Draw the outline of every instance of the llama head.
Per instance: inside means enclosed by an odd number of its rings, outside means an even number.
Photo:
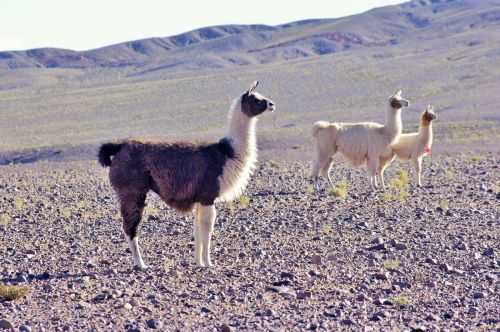
[[[434,110],[434,108],[432,105],[428,105],[426,109],[422,114],[421,116],[421,120],[422,124],[427,125],[431,123],[433,121],[437,119],[437,115]]]
[[[398,90],[395,94],[390,97],[389,98],[389,103],[391,108],[395,110],[398,110],[403,108],[404,107],[408,107],[409,105],[409,101],[403,98],[402,95],[402,90]]]
[[[255,91],[256,87],[257,87],[259,82],[255,81],[247,91],[242,94],[241,99],[241,109],[243,113],[249,117],[254,117],[268,110],[272,112],[275,110],[275,105],[272,100],[262,95]]]

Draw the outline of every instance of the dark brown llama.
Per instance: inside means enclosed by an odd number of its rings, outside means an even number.
[[[229,201],[239,196],[245,188],[255,167],[257,155],[255,129],[258,115],[268,110],[272,111],[276,108],[271,100],[254,91],[259,82],[255,82],[250,89],[234,100],[230,110],[229,121],[229,128],[227,136],[216,143],[198,144],[182,142],[150,142],[130,139],[119,143],[106,143],[100,147],[98,158],[101,165],[110,167],[109,175],[110,181],[119,198],[124,231],[130,247],[136,267],[140,269],[146,268],[141,256],[137,232],[145,204],[146,194],[151,190],[157,194],[171,207],[182,212],[188,212],[195,208],[194,234],[195,242],[195,262],[201,266],[211,266],[210,251],[210,242],[216,216],[215,201]]]

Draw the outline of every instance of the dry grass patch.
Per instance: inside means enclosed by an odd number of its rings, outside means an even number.
[[[388,190],[385,191],[382,196],[383,201],[403,201],[407,199],[409,195],[408,191],[409,183],[409,178],[407,172],[403,170],[398,170],[395,177],[391,179]]]
[[[28,294],[30,290],[27,286],[2,285],[0,285],[0,300],[4,300],[9,301],[17,300],[22,298]]]
[[[335,186],[329,190],[329,194],[332,196],[339,198],[344,199],[347,197],[348,191],[348,184],[346,179],[342,179],[342,180],[338,182]]]

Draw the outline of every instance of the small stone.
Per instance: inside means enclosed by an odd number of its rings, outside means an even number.
[[[402,243],[397,243],[393,245],[396,250],[404,250],[408,249],[407,245],[406,245]]]
[[[474,299],[481,299],[486,297],[486,294],[483,292],[474,292],[472,295]]]
[[[381,298],[378,298],[373,301],[374,304],[379,306],[382,305],[386,305],[390,306],[394,304],[393,303],[390,299]]]
[[[29,282],[28,281],[27,277],[23,274],[19,274],[16,279],[16,282],[23,283]]]
[[[132,309],[132,305],[129,303],[125,303],[123,306],[123,308],[127,310],[131,310]]]
[[[77,305],[76,306],[77,309],[82,309],[89,308],[90,306],[90,304],[84,301],[79,301]]]
[[[32,330],[30,326],[26,325],[22,325],[19,327],[19,331],[22,332],[31,332]]]
[[[220,326],[219,329],[220,332],[233,332],[233,329],[229,326],[225,324],[224,324]]]
[[[322,259],[321,256],[317,255],[313,255],[311,258],[311,262],[314,264],[319,265],[322,263]]]
[[[19,326],[19,332],[31,332],[31,326],[27,325],[23,325]]]
[[[378,244],[367,248],[367,250],[372,251],[380,251],[387,250],[387,248],[385,244],[383,242],[382,244]]]
[[[467,250],[469,249],[467,244],[463,242],[458,242],[460,243],[455,244],[454,248],[458,250]]]
[[[357,301],[368,301],[371,299],[364,294],[365,293],[360,293],[356,298]]]
[[[307,330],[311,330],[313,331],[318,329],[318,325],[316,323],[312,322],[311,322],[307,324],[306,328]]]
[[[148,319],[146,323],[149,328],[153,329],[157,329],[158,325],[158,324],[155,319]]]
[[[344,325],[346,325],[350,326],[355,324],[354,321],[348,318],[346,319],[344,319],[340,322]]]
[[[108,299],[110,298],[110,294],[104,293],[100,293],[102,294],[98,294],[94,299],[95,302],[103,302]]]
[[[0,330],[7,330],[14,331],[14,327],[9,321],[4,319],[0,319]]]
[[[425,262],[429,264],[436,265],[438,264],[436,260],[432,258],[428,257],[429,258],[426,258]]]
[[[321,276],[321,273],[315,270],[310,270],[309,273],[309,275],[313,277],[317,277]]]
[[[448,312],[446,312],[443,316],[444,319],[452,319],[456,317],[456,312],[452,311]]]
[[[483,251],[482,255],[484,256],[488,256],[489,257],[494,256],[494,249],[492,248],[487,248],[487,249]]]
[[[388,273],[376,273],[372,275],[375,279],[380,280],[386,281],[390,278],[388,278]]]
[[[383,318],[387,318],[387,314],[383,311],[381,311],[374,313],[370,318],[371,321],[379,321],[383,319]]]
[[[269,309],[265,309],[261,314],[262,316],[269,317],[273,317],[275,314],[273,310]]]
[[[312,297],[312,293],[309,291],[298,291],[296,294],[296,298],[300,300],[310,299]]]
[[[97,267],[96,263],[90,260],[89,260],[86,265],[87,268],[95,268]]]
[[[425,319],[428,321],[439,321],[441,320],[437,315],[433,314],[429,314]]]
[[[201,313],[206,313],[204,314],[211,313],[211,310],[210,309],[205,307],[201,307],[200,310]]]
[[[282,272],[281,271],[280,276],[283,279],[287,279],[291,280],[295,278],[295,275],[293,273],[289,272]]]
[[[425,326],[421,325],[412,325],[410,326],[411,332],[423,332],[427,331],[427,328]]]

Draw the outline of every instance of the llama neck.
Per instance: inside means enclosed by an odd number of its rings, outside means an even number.
[[[231,141],[236,154],[246,159],[248,157],[255,154],[256,148],[256,136],[255,131],[257,120],[256,118],[250,118],[243,113],[240,108],[241,102],[239,101],[234,104],[239,107],[233,107],[231,111],[229,122],[227,138]]]
[[[433,134],[432,133],[432,122],[429,123],[425,125],[421,125],[419,128],[418,135],[420,142],[429,147],[432,145]]]
[[[390,106],[386,113],[386,119],[384,129],[386,133],[393,142],[402,132],[403,124],[402,126],[401,113],[401,109],[394,110]]]

